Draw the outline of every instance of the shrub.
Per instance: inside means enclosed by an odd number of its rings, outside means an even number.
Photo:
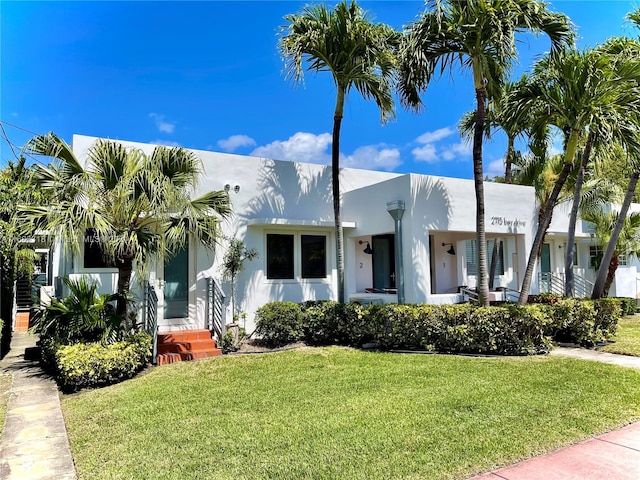
[[[617,329],[618,320],[621,314],[620,302],[615,299],[588,300],[584,299],[564,299],[555,304],[550,312],[553,320],[550,326],[549,332],[556,341],[575,343],[585,347],[592,347],[597,343],[611,338]]]
[[[638,309],[637,302],[636,298],[622,297],[615,297],[615,299],[619,301],[621,305],[622,312],[622,316],[635,315]]]
[[[52,299],[51,304],[35,316],[33,329],[41,338],[48,337],[59,343],[67,344],[85,341],[107,341],[112,342],[122,339],[124,334],[124,317],[115,314],[115,301],[119,298],[117,294],[110,295],[98,294],[96,285],[88,282],[85,278],[71,279],[65,277],[63,280],[70,290],[70,295],[60,300]]]
[[[142,331],[126,338],[119,342],[107,345],[98,342],[92,343],[78,343],[70,345],[61,345],[49,340],[42,344],[43,362],[48,362],[53,371],[60,386],[66,391],[75,391],[85,388],[92,388],[104,386],[122,381],[131,378],[147,364],[151,356],[152,340],[150,336]]]
[[[529,295],[527,300],[529,304],[543,304],[552,305],[557,303],[565,298],[564,296],[551,293],[541,293],[543,294]]]
[[[271,302],[258,309],[256,313],[256,332],[266,346],[273,347],[279,347],[300,340],[303,335],[302,310],[299,305],[291,302]]]

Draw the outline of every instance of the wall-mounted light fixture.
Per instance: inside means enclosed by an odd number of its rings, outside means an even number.
[[[231,184],[228,183],[224,185],[224,189],[227,193],[230,192],[231,188]],[[240,185],[236,184],[233,188],[233,190],[236,194],[239,193],[240,189]]]
[[[363,252],[367,254],[372,254],[373,252],[372,247],[371,249],[370,244],[367,240],[366,244],[367,244]],[[366,242],[360,240],[359,243],[361,245]]]
[[[237,183],[234,187],[234,191],[236,194],[239,193],[240,189],[240,185],[237,185]]]
[[[444,247],[448,245],[450,247],[447,251],[447,253],[451,255],[455,255],[456,253],[454,247],[452,243],[442,243],[443,248]]]

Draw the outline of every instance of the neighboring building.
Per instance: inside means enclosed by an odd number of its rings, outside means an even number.
[[[342,207],[345,242],[345,280],[348,299],[361,302],[396,302],[403,282],[405,303],[455,303],[465,299],[460,287],[476,287],[475,194],[473,181],[413,174],[388,173],[344,168],[341,173]],[[326,166],[194,150],[203,161],[205,173],[195,194],[211,190],[228,189],[235,214],[223,227],[226,236],[239,238],[260,253],[258,258],[246,264],[246,268],[237,278],[239,310],[248,314],[247,328],[251,332],[254,312],[267,302],[278,300],[297,301],[337,298],[336,266],[330,167]],[[194,243],[167,263],[158,258],[150,267],[148,280],[158,295],[160,330],[202,328],[207,318],[208,278],[222,284],[228,293],[229,285],[223,282],[220,263],[224,253],[221,249],[214,254]],[[533,188],[486,182],[485,186],[486,228],[489,256],[494,242],[499,243],[493,298],[503,298],[519,288],[537,225],[537,207]],[[85,275],[96,281],[101,292],[115,292],[118,271],[101,263],[89,238],[78,258],[66,258],[58,248],[52,256],[54,277]],[[568,207],[560,206],[556,211],[542,253],[539,269],[545,275],[540,286],[545,289],[563,269],[563,257],[568,220]],[[594,273],[589,268],[591,237],[579,221],[576,236],[578,248],[576,273],[592,281]],[[76,135],[73,139],[73,151],[82,159],[96,138]],[[635,295],[635,266],[627,272],[624,293]],[[155,145],[121,142],[126,145],[151,153]],[[402,219],[397,223],[387,210],[400,208],[404,205]],[[397,253],[401,253],[403,269],[399,266]],[[538,282],[534,282],[532,292],[538,291]],[[226,312],[227,321],[231,321],[231,312]]]

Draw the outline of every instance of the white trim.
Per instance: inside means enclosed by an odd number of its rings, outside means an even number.
[[[247,222],[247,226],[270,225],[279,225],[296,227],[294,226],[321,227],[335,227],[334,221],[312,220],[297,219],[275,218],[255,218],[257,219],[252,219]],[[356,228],[356,221],[343,221],[342,224],[343,228]]]

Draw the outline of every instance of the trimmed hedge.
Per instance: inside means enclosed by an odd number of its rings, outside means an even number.
[[[638,306],[636,298],[624,297],[613,297],[621,302],[622,313],[624,316],[635,315],[638,310]]]
[[[265,345],[271,347],[279,347],[300,340],[303,333],[302,310],[298,304],[291,302],[272,302],[258,309],[256,313],[256,333]]]
[[[152,351],[152,337],[142,331],[113,344],[91,343],[78,343],[70,345],[63,345],[52,342],[41,342],[42,354],[42,359],[45,364],[54,374],[61,388],[66,391],[75,391],[85,388],[95,388],[117,383],[132,377],[148,364]]]
[[[552,340],[570,342],[589,347],[614,336],[622,311],[620,299],[584,300],[548,296],[541,299],[544,303],[520,307],[514,304],[486,307],[480,307],[469,304],[449,305],[403,305],[393,304],[364,306],[357,304],[341,304],[334,302],[306,302],[300,305],[287,302],[273,302],[261,307],[257,313],[257,332],[268,346],[279,346],[301,340],[313,345],[337,344],[358,347],[374,341],[380,349],[424,350],[454,353],[475,353],[517,355],[528,355],[549,352]]]

